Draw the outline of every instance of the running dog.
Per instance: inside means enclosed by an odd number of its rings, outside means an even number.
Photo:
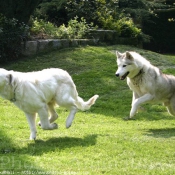
[[[75,115],[78,109],[83,110],[81,111],[88,110],[93,105],[98,97],[98,95],[95,95],[86,102],[82,98],[78,96],[78,91],[77,93],[76,87],[70,75],[65,71],[61,69],[52,68],[50,69],[45,69],[41,71],[35,72],[21,73],[23,72],[8,71],[4,69],[0,68],[0,96],[5,99],[9,100],[12,102],[25,113],[31,130],[30,137],[31,140],[36,139],[36,126],[35,122],[37,112],[39,116],[41,128],[47,130],[57,129],[58,127],[56,123],[52,123],[58,118],[58,116],[54,108],[56,104],[64,107],[71,111],[67,118],[66,122],[66,126],[68,129],[71,125]],[[50,118],[48,116],[50,112]]]
[[[130,88],[133,92],[132,106],[131,109],[128,119],[132,119],[136,113],[140,105],[146,102],[153,101],[161,101],[166,107],[168,111],[171,115],[175,115],[175,77],[171,75],[167,75],[162,73],[158,68],[152,65],[152,64],[139,54],[135,52],[131,52],[127,51],[124,53],[116,52],[118,69],[116,72],[116,76],[123,80],[127,77],[127,83]]]

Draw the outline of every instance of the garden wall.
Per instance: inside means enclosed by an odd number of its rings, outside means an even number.
[[[26,56],[34,55],[40,53],[56,49],[55,50],[64,48],[81,46],[92,45],[99,45],[100,43],[115,44],[133,45],[138,47],[142,47],[138,40],[133,38],[121,38],[117,35],[116,31],[112,30],[92,30],[89,35],[90,38],[93,38],[91,39],[51,39],[30,41],[26,41],[22,43],[22,54]]]
[[[34,55],[40,53],[56,49],[66,48],[71,47],[76,47],[80,45],[84,46],[87,45],[97,45],[98,41],[99,40],[93,39],[76,39],[72,40],[64,39],[48,39],[44,40],[28,41],[23,42],[22,45],[22,54],[26,56]]]

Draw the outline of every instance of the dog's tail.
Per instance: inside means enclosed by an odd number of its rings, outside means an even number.
[[[90,109],[90,108],[95,102],[99,96],[100,95],[94,95],[94,96],[89,99],[89,100],[85,102],[82,98],[78,96],[77,99],[76,104],[77,108],[83,111],[85,111],[89,109]]]

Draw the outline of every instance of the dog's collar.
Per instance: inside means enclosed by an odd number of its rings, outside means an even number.
[[[143,73],[143,69],[141,69],[138,74],[134,76],[134,78],[142,74]]]
[[[17,87],[16,86],[13,93],[13,97],[9,100],[12,102],[16,102],[16,92],[15,92]]]

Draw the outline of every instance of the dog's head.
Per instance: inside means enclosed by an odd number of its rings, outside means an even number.
[[[144,64],[148,64],[149,62],[140,55],[139,54],[135,52],[131,52],[127,51],[125,53],[121,53],[117,51],[116,53],[117,59],[118,70],[116,71],[116,75],[118,78],[119,76],[121,80],[124,80],[126,77],[133,78],[140,72],[144,65]]]
[[[133,69],[133,65],[134,59],[130,52],[126,51],[125,53],[121,53],[117,51],[116,50],[117,62],[118,68],[116,72],[116,76],[119,77],[120,77],[121,80],[124,80],[130,73]]]

